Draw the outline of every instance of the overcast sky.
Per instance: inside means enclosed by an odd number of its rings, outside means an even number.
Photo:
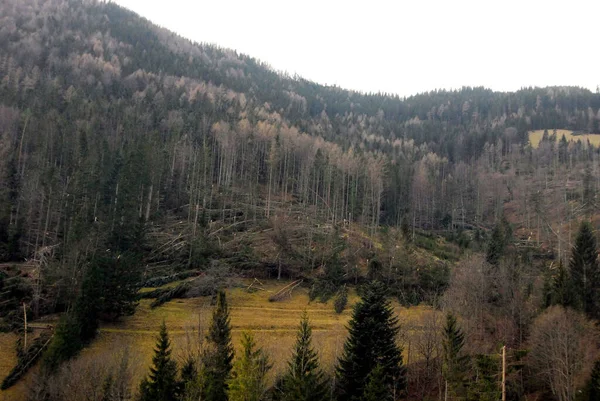
[[[476,0],[431,0],[393,1],[367,0],[359,2],[326,0],[280,1],[254,0],[115,0],[120,4],[165,27],[195,41],[212,43],[237,50],[266,62],[276,69],[298,74],[313,81],[363,91],[380,91],[408,95],[439,88],[459,88],[463,86],[485,86],[495,90],[512,91],[524,86],[575,85],[595,90],[600,81],[600,0]]]

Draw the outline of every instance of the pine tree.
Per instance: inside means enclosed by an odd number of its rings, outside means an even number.
[[[234,349],[231,342],[231,331],[229,314],[225,292],[219,291],[217,297],[217,304],[213,314],[211,324],[207,338],[208,342],[212,347],[210,354],[205,356],[204,382],[204,400],[211,401],[227,401],[227,383],[230,377],[234,353]]]
[[[597,255],[596,239],[594,235],[592,225],[588,222],[583,222],[580,227],[570,261],[570,272],[573,286],[577,299],[577,303],[586,314],[593,318],[599,318],[600,302],[600,273]]]
[[[443,338],[442,342],[443,350],[443,362],[442,369],[448,393],[452,393],[458,396],[463,396],[465,391],[465,378],[468,365],[468,356],[462,354],[462,349],[465,342],[464,335],[458,326],[457,321],[453,314],[447,313],[446,324],[443,331]]]
[[[266,376],[271,367],[269,363],[268,358],[262,348],[256,348],[256,344],[253,335],[249,333],[242,333],[242,354],[233,367],[232,376],[228,383],[228,396],[230,401],[259,401],[265,399],[265,395],[267,391]]]
[[[370,373],[366,380],[367,384],[363,393],[362,401],[387,401],[392,400],[392,395],[387,387],[386,387],[384,379],[385,379],[384,372],[382,366],[378,364]]]
[[[396,337],[399,331],[398,321],[390,304],[386,299],[384,286],[378,282],[373,282],[365,289],[363,297],[354,308],[351,321],[349,323],[349,336],[345,343],[343,354],[336,369],[338,397],[342,400],[355,400],[360,399],[368,382],[367,378],[376,366],[380,364],[383,371],[383,384],[385,389],[392,394],[396,395],[405,390],[405,376],[406,372],[402,359],[402,350],[396,343]]]
[[[177,366],[175,361],[171,359],[171,355],[170,342],[166,325],[163,320],[160,330],[153,359],[153,365],[150,369],[150,374],[140,383],[140,401],[173,401],[178,400],[179,390],[179,384],[177,380]]]
[[[296,342],[291,360],[288,363],[288,368],[285,374],[281,380],[281,384],[277,390],[282,394],[280,399],[286,401],[318,401],[327,399],[329,395],[329,384],[326,376],[320,367],[319,358],[312,345],[312,329],[309,323],[308,316],[303,313],[297,335]]]

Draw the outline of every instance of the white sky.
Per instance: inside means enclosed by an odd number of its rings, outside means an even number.
[[[408,95],[439,88],[459,88],[463,86],[483,86],[502,91],[512,91],[524,86],[575,85],[595,90],[600,81],[600,0],[399,0],[395,1],[367,0],[359,2],[326,0],[280,1],[258,0],[113,0],[158,24],[196,41],[212,43],[244,53],[266,62],[276,69],[299,75],[319,83],[364,91],[380,91]]]

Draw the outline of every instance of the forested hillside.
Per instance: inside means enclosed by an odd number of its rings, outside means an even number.
[[[437,301],[449,286],[448,299],[480,295],[468,289],[494,287],[498,295],[489,308],[471,314],[495,327],[486,333],[473,331],[471,339],[492,348],[510,330],[510,344],[523,346],[536,310],[532,295],[548,275],[546,262],[568,266],[580,219],[596,220],[600,179],[600,150],[587,141],[567,141],[559,131],[600,135],[600,93],[577,87],[524,88],[511,94],[467,87],[454,91],[437,90],[404,98],[391,94],[358,93],[277,72],[263,62],[228,49],[191,42],[111,2],[64,0],[3,0],[0,11],[0,327],[9,330],[18,326],[23,302],[32,318],[69,310],[74,320],[93,315],[93,323],[82,331],[82,346],[94,337],[97,319],[113,320],[133,312],[140,287],[159,287],[164,283],[206,273],[211,281],[153,294],[166,300],[186,294],[211,295],[231,275],[308,280],[315,296],[332,297],[345,285],[375,278],[382,279],[403,304]],[[450,285],[451,268],[466,256],[468,260],[462,288]],[[506,253],[524,266],[519,277],[497,267]],[[545,130],[539,145],[530,146],[529,131]],[[467,275],[493,270],[479,283],[469,282]],[[468,255],[487,250],[487,261]],[[500,285],[489,277],[502,277]]]

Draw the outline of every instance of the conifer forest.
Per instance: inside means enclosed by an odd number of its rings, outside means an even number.
[[[511,93],[478,87],[432,91],[405,97],[388,93],[364,93],[321,84],[273,69],[267,63],[226,48],[190,41],[114,3],[95,0],[1,0],[0,17],[0,401],[276,401],[516,400],[600,401],[600,264],[598,256],[600,217],[600,92],[573,86],[525,87]]]

